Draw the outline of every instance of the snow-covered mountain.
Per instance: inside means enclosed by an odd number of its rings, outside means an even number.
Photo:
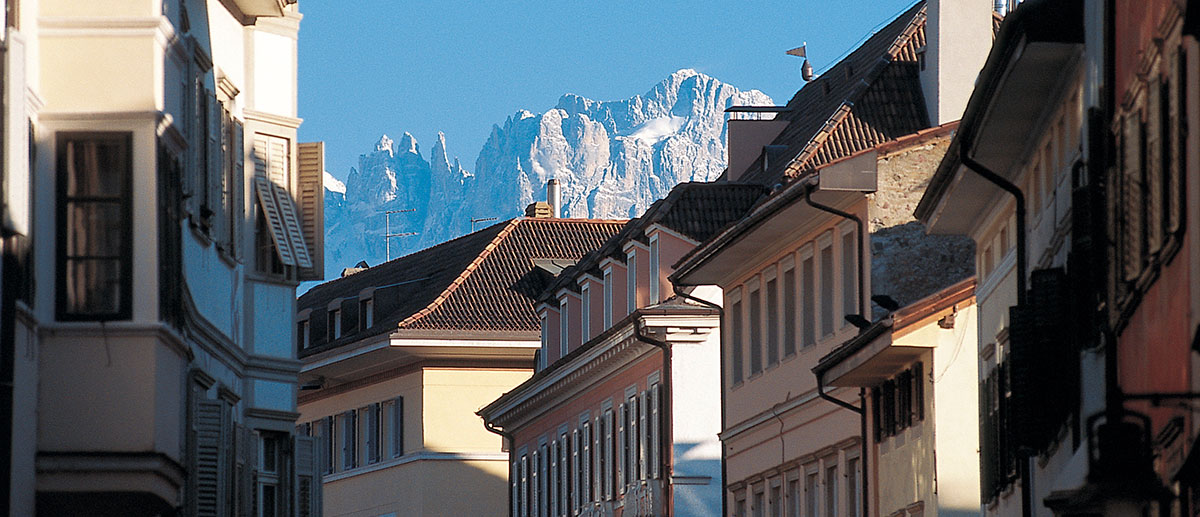
[[[413,137],[406,132],[396,143],[384,135],[371,152],[360,156],[358,168],[352,168],[344,184],[326,174],[326,279],[337,278],[342,269],[363,260],[374,266],[386,259],[385,233],[417,232],[413,236],[391,237],[391,258],[470,232],[472,219],[496,217],[501,220],[519,215],[530,202],[545,199],[545,183],[555,177],[562,185],[563,217],[634,218],[680,182],[714,180],[725,168],[725,108],[734,105],[771,105],[773,100],[758,90],[743,91],[693,70],[683,69],[672,74],[645,94],[618,101],[597,101],[572,94],[563,95],[555,107],[539,115],[523,109],[494,127],[476,160],[473,174],[447,155],[444,135],[439,133],[427,160]],[[387,210],[412,210],[390,214],[390,224],[385,219]]]

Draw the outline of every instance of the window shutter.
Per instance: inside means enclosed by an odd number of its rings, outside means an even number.
[[[342,469],[347,470],[356,467],[355,460],[356,452],[355,447],[357,438],[355,421],[357,412],[353,410],[343,412],[342,425]]]
[[[1147,219],[1144,224],[1145,232],[1146,250],[1151,254],[1156,253],[1163,245],[1163,175],[1161,171],[1163,163],[1160,129],[1160,88],[1157,74],[1151,74],[1155,77],[1147,84],[1146,121],[1142,128],[1144,134],[1142,172],[1145,205],[1143,215]]]
[[[914,417],[916,421],[923,421],[925,416],[924,401],[925,378],[923,370],[923,362],[918,362],[913,366],[914,378],[914,385],[913,389],[914,399],[913,403],[914,411]]]
[[[313,264],[306,245],[299,218],[294,204],[289,192],[278,184],[272,182],[271,187],[276,198],[276,203],[287,238],[298,267],[302,269],[312,268]]]
[[[1142,222],[1141,217],[1141,186],[1140,155],[1140,120],[1134,113],[1125,116],[1123,123],[1122,140],[1124,147],[1121,167],[1122,197],[1122,206],[1118,208],[1118,216],[1123,219],[1121,259],[1123,263],[1123,279],[1128,280],[1136,279],[1140,272],[1141,259],[1140,252]]]
[[[625,492],[625,484],[627,480],[628,464],[628,449],[627,445],[628,431],[628,405],[625,403],[621,403],[617,411],[617,439],[614,453],[617,457],[616,483],[616,492],[622,494]]]
[[[268,135],[256,134],[254,136],[252,151],[252,158],[254,165],[254,176],[257,178],[261,177],[269,180],[268,172],[269,152],[270,147],[268,142],[270,138]]]
[[[243,467],[240,469],[238,482],[240,495],[239,506],[241,515],[254,515],[256,511],[256,496],[258,453],[258,440],[253,430],[239,425],[238,437],[241,443],[239,450],[240,461]]]
[[[235,257],[239,257],[239,251],[243,244],[245,215],[244,204],[244,175],[245,167],[244,158],[245,154],[244,145],[244,125],[236,119],[232,123],[232,141],[233,167],[230,190],[231,202],[231,208],[230,253]]]
[[[637,453],[638,469],[640,479],[645,479],[650,478],[647,460],[647,454],[650,442],[650,429],[648,425],[648,409],[647,405],[649,398],[648,392],[644,391],[639,394],[638,404],[639,412],[639,445]]]
[[[659,384],[654,384],[651,388],[650,417],[651,425],[650,432],[651,436],[650,447],[650,453],[651,477],[657,479],[660,477],[660,467],[662,463],[662,445],[661,441],[663,428],[662,415],[661,389]]]
[[[223,440],[222,433],[223,427],[224,405],[222,401],[198,400],[196,404],[194,427],[194,472],[194,481],[193,485],[196,516],[219,516],[223,507],[222,466]]]
[[[293,266],[297,264],[291,248],[290,240],[276,201],[273,190],[273,185],[266,179],[255,177],[255,187],[258,200],[270,229],[270,234],[281,262],[285,265]]]
[[[580,456],[580,449],[582,445],[580,437],[580,430],[576,429],[572,431],[571,438],[572,442],[570,452],[571,454],[570,463],[572,467],[570,472],[571,480],[571,489],[572,495],[571,508],[572,512],[579,509],[581,498],[581,471],[583,467]]]
[[[404,401],[402,396],[395,399],[392,421],[392,443],[393,457],[401,457],[404,453],[404,422],[403,415]]]
[[[205,131],[207,140],[205,148],[207,153],[206,158],[205,182],[206,193],[205,197],[207,212],[202,212],[209,214],[208,221],[214,231],[213,235],[220,238],[224,220],[221,210],[221,192],[220,188],[223,168],[222,152],[220,144],[220,129],[222,125],[222,105],[211,91],[206,89],[204,93],[206,102],[206,124]]]
[[[294,506],[297,517],[315,517],[320,515],[320,495],[321,485],[316,465],[316,440],[310,437],[298,436],[294,438],[293,446],[294,453],[293,457],[294,463],[293,471],[295,475],[295,499]]]
[[[289,169],[288,150],[288,140],[277,137],[268,137],[269,152],[268,171],[268,179],[275,184],[290,190],[290,184],[288,176]]]
[[[304,241],[307,245],[312,264],[311,268],[302,269],[300,276],[300,280],[320,280],[324,279],[323,248],[323,238],[324,222],[323,217],[324,142],[298,143],[298,162],[297,195],[299,212]]]

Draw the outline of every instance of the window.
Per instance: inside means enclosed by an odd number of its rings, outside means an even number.
[[[263,517],[274,517],[282,514],[287,505],[285,501],[285,494],[281,492],[281,480],[287,472],[282,468],[284,451],[282,446],[283,436],[277,433],[260,432],[259,461],[259,470],[256,475],[258,498],[258,516]]]
[[[395,458],[402,456],[404,453],[403,427],[404,423],[404,402],[403,397],[398,397],[392,400],[383,402],[384,409],[382,418],[386,423],[387,433],[385,433],[388,446],[386,453],[380,455]]]
[[[762,485],[757,485],[754,490],[751,508],[752,517],[765,517],[765,507],[766,503],[764,490]]]
[[[873,389],[872,398],[876,407],[874,414],[877,440],[894,435],[924,419],[924,402],[923,365],[919,361],[913,367],[902,372],[892,379]]]
[[[58,175],[57,297],[56,310],[58,319],[99,321],[129,319],[132,315],[131,295],[132,289],[131,155],[132,151],[132,136],[128,133],[66,134],[58,135]]]
[[[860,463],[857,457],[847,458],[846,474],[847,514],[850,517],[859,517],[862,513],[862,509],[861,486],[859,468]]]
[[[836,465],[836,460],[834,460],[834,464],[827,467],[826,472],[825,498],[826,500],[826,517],[838,517],[838,469]]]
[[[744,491],[740,491],[735,494],[735,499],[733,513],[734,517],[746,517],[746,495]]]
[[[627,311],[631,313],[638,308],[637,301],[637,283],[636,248],[628,252],[627,256],[626,295]]]
[[[529,486],[530,484],[529,511],[529,515],[533,516],[542,517],[541,509],[543,505],[539,504],[541,500],[541,488],[540,481],[542,476],[540,474],[540,454],[536,447],[531,456],[530,475]]]
[[[858,255],[856,241],[856,231],[848,228],[842,233],[842,290],[843,312],[844,316],[860,313],[858,297],[858,269],[857,264]]]
[[[624,403],[618,404],[617,415],[617,434],[615,448],[615,453],[617,457],[615,482],[618,494],[624,494],[629,480],[628,452],[629,448],[628,442],[629,436],[629,406]]]
[[[557,515],[566,515],[570,513],[570,502],[572,493],[570,481],[571,466],[573,463],[571,453],[573,449],[565,431],[560,433],[559,442],[559,457],[558,494]]]
[[[782,512],[782,487],[778,479],[773,479],[769,489],[769,502],[768,515],[771,517],[783,517]]]
[[[580,436],[580,449],[581,455],[580,476],[579,480],[580,488],[579,492],[581,501],[585,502],[594,500],[592,485],[593,479],[592,470],[593,465],[592,458],[592,443],[591,424],[586,415],[581,425]]]
[[[649,391],[643,391],[638,396],[637,403],[638,433],[637,437],[638,443],[635,453],[637,464],[638,479],[648,479],[650,475],[647,461],[649,456],[650,438],[650,429],[648,420],[650,416],[650,412],[648,406],[650,399]]]
[[[603,431],[603,461],[602,468],[603,498],[607,500],[613,499],[614,493],[614,487],[617,471],[614,461],[614,454],[615,436],[614,427],[615,421],[613,409],[610,408],[605,411],[602,423]]]
[[[329,330],[329,340],[332,341],[341,337],[342,333],[342,321],[340,309],[336,309],[328,311],[328,323],[327,327]]]
[[[559,512],[559,486],[558,482],[560,465],[558,459],[559,455],[558,448],[559,444],[556,439],[555,441],[550,442],[548,452],[548,464],[549,462],[548,476],[546,481],[547,487],[547,507],[546,511],[547,515],[557,516]]]
[[[560,357],[568,355],[569,330],[568,303],[567,298],[563,298],[560,302],[559,308],[560,334]]]
[[[537,354],[537,364],[536,366],[539,371],[546,368],[548,364],[549,343],[548,342],[549,331],[548,326],[548,314],[544,311],[539,314],[540,327],[539,325],[541,347]]]
[[[359,302],[359,330],[365,330],[370,328],[374,324],[373,317],[373,298],[367,298]]]
[[[817,471],[807,473],[805,481],[805,517],[819,517],[819,476]]]
[[[802,347],[807,348],[816,345],[816,306],[814,268],[813,258],[809,256],[802,261],[801,279],[802,321],[803,340]]]
[[[779,342],[780,326],[787,326],[792,320],[789,318],[780,318],[779,314],[777,281],[774,277],[766,282],[767,307],[765,324],[768,335],[767,338],[767,365],[773,365],[778,364],[780,357],[780,344]]]
[[[639,452],[640,450],[639,403],[638,395],[635,393],[628,397],[626,405],[628,412],[627,439],[626,484],[631,484],[640,477],[640,468]]]
[[[552,457],[548,449],[547,443],[543,441],[540,445],[539,474],[539,496],[538,503],[541,510],[539,515],[549,515],[551,508],[550,504],[552,497],[552,479],[549,468]]]
[[[613,319],[613,290],[612,273],[611,269],[606,269],[603,274],[603,328],[606,329],[612,326]]]
[[[522,452],[520,460],[520,480],[519,501],[518,503],[520,510],[517,515],[525,517],[529,515],[530,490],[531,488],[529,468],[529,459],[528,455]]]
[[[762,349],[764,345],[762,338],[762,328],[763,322],[762,317],[760,291],[756,289],[749,290],[749,330],[750,332],[749,343],[750,374],[753,375],[761,372],[763,368],[763,364]]]
[[[743,383],[743,333],[742,302],[739,300],[733,303],[729,313],[729,317],[732,321],[732,333],[729,338],[731,349],[731,380],[733,385],[737,385]]]
[[[586,444],[581,441],[581,429],[573,429],[571,437],[571,457],[570,461],[571,467],[570,471],[571,481],[571,514],[579,510],[581,503],[581,498],[583,493],[586,489],[583,484],[584,475],[583,477],[584,460],[581,456],[581,451],[587,448]]]
[[[346,411],[339,417],[341,423],[342,449],[341,453],[343,470],[354,469],[357,465],[357,412],[353,411]]]
[[[650,471],[648,477],[656,479],[660,477],[661,451],[661,439],[662,427],[660,406],[661,402],[660,397],[660,393],[661,389],[659,384],[656,382],[651,384],[649,391],[649,406],[648,410],[649,428],[649,441],[647,459]]]
[[[656,235],[650,239],[649,246],[650,249],[649,254],[649,279],[648,277],[650,304],[657,304],[660,300],[660,284],[660,270],[659,259],[660,249],[659,240]]]
[[[797,310],[796,303],[796,281],[794,268],[790,268],[784,271],[783,280],[783,314],[780,318],[784,328],[783,343],[783,347],[784,357],[796,354],[796,341],[797,337],[796,328]]]
[[[581,339],[581,343],[587,343],[590,339],[591,307],[591,299],[589,285],[590,282],[586,281],[581,287],[581,315],[580,319]]]
[[[802,499],[802,495],[800,489],[800,482],[798,477],[789,476],[787,483],[787,517],[801,517]]]
[[[297,342],[297,349],[302,350],[308,348],[310,345],[310,331],[309,320],[305,319],[297,322],[297,332],[296,336]]]
[[[834,330],[834,305],[833,301],[834,293],[833,249],[831,244],[823,246],[820,250],[820,282],[821,318],[821,335],[826,336],[832,334]]]

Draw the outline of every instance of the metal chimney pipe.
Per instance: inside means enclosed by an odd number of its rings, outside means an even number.
[[[561,195],[559,185],[559,181],[556,179],[550,179],[547,183],[547,202],[551,205],[552,217],[557,218],[561,218]]]

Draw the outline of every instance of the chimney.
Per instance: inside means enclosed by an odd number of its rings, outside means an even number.
[[[561,218],[561,196],[559,182],[557,179],[550,179],[547,183],[547,202],[550,206],[551,217],[556,218]]]
[[[992,0],[929,0],[927,4],[926,47],[919,50],[921,63],[919,75],[931,125],[938,125],[961,119],[975,82],[991,48],[993,10],[997,4]]]
[[[549,218],[553,216],[551,206],[545,202],[535,202],[528,205],[525,210],[525,216],[533,218]]]

